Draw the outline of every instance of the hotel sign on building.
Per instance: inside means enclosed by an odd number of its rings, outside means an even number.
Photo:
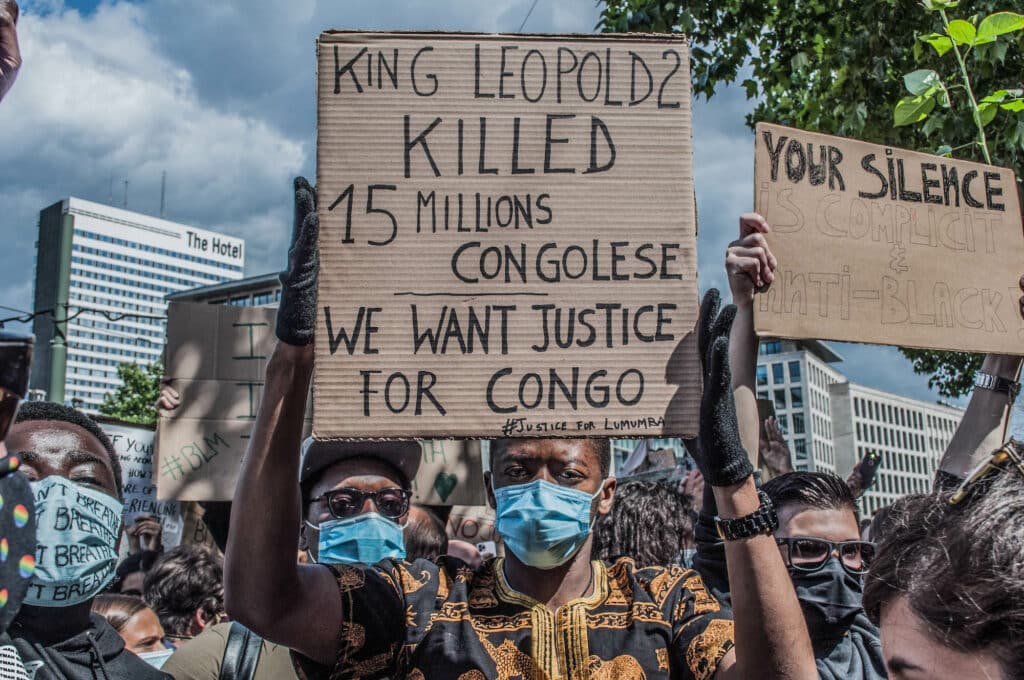
[[[67,198],[40,211],[36,266],[34,310],[55,310],[36,317],[33,327],[37,340],[31,388],[45,391],[49,400],[68,402],[89,411],[96,411],[105,394],[118,387],[117,366],[125,362],[144,364],[160,360],[165,334],[166,294],[242,278],[245,261],[245,243],[243,239],[77,198]]]

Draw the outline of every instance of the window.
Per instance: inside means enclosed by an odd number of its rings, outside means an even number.
[[[776,354],[781,353],[781,341],[775,341],[765,342],[761,343],[760,349],[760,353],[765,354]]]
[[[774,391],[774,402],[776,410],[782,409],[786,409],[785,390],[778,389]]]
[[[781,384],[785,382],[784,367],[783,363],[773,363],[772,366],[772,379],[775,384]]]
[[[756,369],[756,382],[758,386],[764,386],[768,384],[768,378],[767,367],[764,365],[758,365]]]
[[[784,434],[788,432],[789,427],[787,414],[780,414],[776,416],[777,422],[781,430]]]
[[[858,398],[854,398],[854,410],[857,417],[861,417],[861,400]]]
[[[806,446],[806,440],[801,437],[793,440],[794,450],[799,458],[807,459],[806,458],[807,451]]]
[[[243,296],[232,297],[229,303],[232,306],[249,306],[250,302],[248,294]]]
[[[801,387],[795,387],[790,390],[791,395],[792,407],[795,408],[802,408],[804,404],[802,389]]]
[[[789,373],[789,377],[792,382],[798,382],[801,378],[801,366],[799,361],[792,361],[788,363]]]
[[[268,305],[274,301],[274,296],[272,291],[268,291],[259,293],[253,295],[253,305],[256,306]]]
[[[793,434],[804,434],[805,430],[804,413],[793,413]]]
[[[766,391],[758,391],[757,394],[757,398],[766,400],[769,399],[769,393]]]

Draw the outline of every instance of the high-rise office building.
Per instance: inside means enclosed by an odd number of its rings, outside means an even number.
[[[117,366],[124,362],[146,363],[160,360],[165,334],[166,293],[242,278],[245,258],[245,240],[166,220],[70,197],[40,211],[36,260],[34,310],[53,310],[35,317],[33,329],[37,339],[30,388],[44,391],[50,400],[72,403],[88,411],[97,410],[105,394],[118,387]]]
[[[871,451],[882,455],[875,483],[865,494],[861,501],[862,510],[868,518],[878,509],[907,494],[926,493],[931,490],[935,473],[962,415],[962,410],[938,404],[932,404],[849,383],[839,383],[831,386],[833,418],[837,465],[844,474]]]
[[[962,409],[917,400],[851,383],[836,367],[843,359],[823,341],[766,340],[761,343],[756,376],[758,397],[774,401],[778,421],[786,436],[795,469],[832,472],[846,478],[856,463],[871,451],[881,453],[882,460],[873,486],[860,501],[866,517],[905,494],[929,492],[936,468],[962,416]]]
[[[824,342],[803,340],[767,340],[761,343],[756,374],[757,397],[773,401],[778,422],[786,436],[796,470],[817,470],[837,472],[832,429],[829,385],[847,380],[833,365],[842,361],[842,357]]]

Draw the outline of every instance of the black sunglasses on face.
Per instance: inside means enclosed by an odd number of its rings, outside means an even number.
[[[777,544],[786,546],[786,560],[788,565],[798,571],[813,572],[822,568],[834,552],[839,556],[842,566],[850,574],[861,575],[867,572],[874,557],[876,548],[874,543],[859,540],[853,541],[833,542],[822,539],[807,537],[776,538]]]
[[[330,513],[334,518],[341,519],[351,517],[360,513],[367,498],[371,498],[376,509],[381,515],[390,519],[397,519],[408,512],[411,495],[410,491],[399,488],[387,488],[372,492],[368,492],[353,488],[344,487],[328,491],[312,500],[317,501],[324,501]]]

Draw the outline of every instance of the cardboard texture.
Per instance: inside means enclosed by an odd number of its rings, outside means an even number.
[[[274,328],[276,309],[181,303],[172,303],[168,310],[167,373],[181,397],[181,406],[170,413],[162,413],[157,433],[159,497],[186,500],[231,500],[261,394],[267,360],[276,342]],[[413,482],[414,502],[441,505],[485,503],[480,442],[430,441],[423,441],[423,458],[418,476]],[[307,435],[311,425],[310,418],[306,425]],[[312,410],[307,403],[307,418]]]
[[[480,451],[480,443],[476,441],[427,440],[422,442],[423,458],[416,478],[413,482],[413,502],[428,505],[477,505],[486,503],[486,497]]]
[[[461,540],[474,544],[486,541],[496,541],[495,522],[495,510],[484,504],[480,505],[460,505],[452,507],[446,528],[449,538]]]
[[[274,330],[276,309],[188,303],[172,303],[168,309],[166,361],[166,373],[181,396],[181,406],[172,412],[161,414],[157,434],[158,465],[157,484],[159,498],[185,500],[230,500],[261,395],[266,363],[276,341]]]
[[[125,527],[131,526],[138,516],[158,516],[162,523],[170,522],[175,523],[180,522],[181,512],[177,501],[158,501],[156,484],[153,478],[154,427],[115,421],[99,417],[97,422],[110,439],[119,458],[124,498],[124,510],[123,515]]]
[[[756,125],[755,204],[773,227],[767,240],[779,263],[775,281],[756,306],[756,331],[761,336],[826,339],[947,350],[1020,354],[1024,331],[1017,305],[1024,247],[1016,177],[1011,170],[765,124]]]
[[[325,32],[318,40],[318,203],[321,227],[315,387],[316,411],[313,428],[318,438],[425,438],[521,436],[694,435],[701,382],[694,330],[698,315],[696,232],[691,142],[689,63],[686,43],[681,36],[547,36]]]

